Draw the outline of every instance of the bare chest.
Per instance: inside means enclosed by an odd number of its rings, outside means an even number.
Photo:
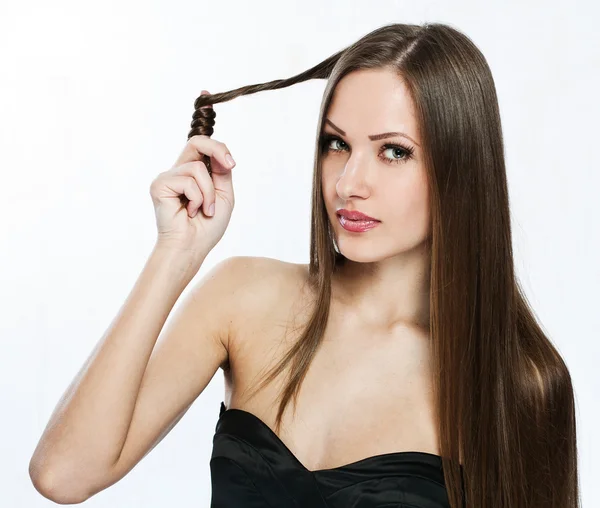
[[[400,328],[385,332],[361,327],[338,318],[333,307],[324,337],[314,356],[300,389],[295,410],[291,401],[284,413],[279,438],[306,468],[312,470],[336,467],[379,454],[401,451],[422,451],[439,455],[434,417],[430,375],[430,353],[428,338],[409,330]],[[261,389],[251,398],[244,395],[281,360],[293,341],[298,339],[302,326],[293,331],[293,327],[281,325],[289,322],[289,307],[282,305],[281,314],[271,314],[269,319],[249,324],[236,339],[236,347],[230,353],[231,369],[226,372],[225,404],[229,408],[243,409],[252,413],[274,431],[277,408],[275,402],[286,381],[290,366],[272,383]],[[293,325],[302,325],[302,316],[296,314]]]

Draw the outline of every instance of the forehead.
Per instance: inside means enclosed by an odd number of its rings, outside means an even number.
[[[417,136],[416,122],[413,103],[405,84],[394,71],[386,69],[371,69],[352,72],[342,78],[336,87],[326,116],[351,136],[355,134],[371,134],[391,130],[401,130],[414,138]]]

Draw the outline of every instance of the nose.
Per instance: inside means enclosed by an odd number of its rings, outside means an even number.
[[[351,157],[346,164],[336,183],[336,191],[339,197],[344,201],[350,200],[354,197],[368,198],[370,192],[370,185],[368,181],[369,175],[369,169],[368,165],[365,161],[361,162],[356,159],[352,160]]]

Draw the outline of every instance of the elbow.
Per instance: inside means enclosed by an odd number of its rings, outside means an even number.
[[[51,471],[41,471],[32,461],[29,465],[29,475],[35,489],[44,497],[49,500],[62,505],[79,504],[87,500],[90,496],[81,492],[81,490],[78,491],[72,483],[58,481],[56,474]]]

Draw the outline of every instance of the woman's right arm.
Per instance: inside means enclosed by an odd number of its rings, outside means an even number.
[[[158,336],[173,306],[190,280],[186,259],[179,253],[156,246],[129,296],[109,328],[58,403],[30,461],[30,476],[37,490],[46,497],[61,504],[79,503],[118,481],[164,438],[204,389],[217,371],[228,360],[227,345],[233,299],[247,266],[247,257],[233,257],[220,262],[191,290],[157,343]]]
[[[240,263],[234,257],[223,261],[205,276],[182,305],[180,311],[156,345],[159,334],[176,301],[197,272],[207,255],[222,237],[229,223],[235,200],[231,170],[235,165],[225,144],[205,135],[195,135],[190,138],[171,169],[159,174],[151,183],[150,192],[155,211],[158,234],[157,242],[133,289],[116,317],[60,400],[45,429],[30,461],[29,473],[35,487],[42,495],[59,503],[70,504],[81,502],[119,480],[163,438],[184,414],[228,357],[229,310],[247,260]],[[210,156],[212,171],[210,175],[202,159]]]

